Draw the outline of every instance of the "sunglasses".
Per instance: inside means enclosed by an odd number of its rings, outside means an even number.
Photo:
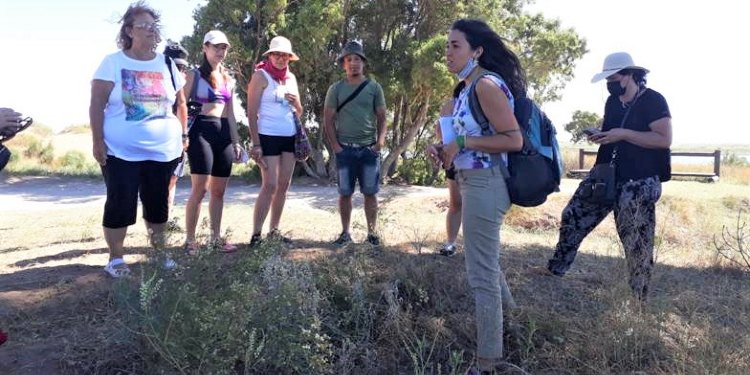
[[[154,32],[159,31],[161,27],[158,23],[152,22],[142,22],[144,23],[133,24],[132,26],[136,28],[142,29]]]

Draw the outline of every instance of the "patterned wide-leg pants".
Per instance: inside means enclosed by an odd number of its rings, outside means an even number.
[[[629,284],[635,296],[641,299],[646,296],[653,266],[653,252],[655,232],[655,205],[661,195],[661,184],[657,176],[620,183],[617,187],[617,196],[616,203],[610,206],[588,202],[581,194],[585,179],[580,185],[563,211],[559,237],[553,258],[548,261],[548,270],[557,275],[564,275],[572,264],[582,240],[613,210],[618,234],[623,245],[629,272]]]

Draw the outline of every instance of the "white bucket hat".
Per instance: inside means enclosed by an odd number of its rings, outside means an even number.
[[[296,61],[300,59],[292,50],[292,46],[290,41],[286,38],[282,36],[276,36],[271,40],[269,48],[266,52],[263,53],[264,56],[272,52],[278,52],[285,53],[291,55],[290,61]]]
[[[203,44],[209,43],[213,45],[224,44],[231,46],[226,35],[222,32],[218,30],[212,30],[205,34],[203,41]]]
[[[649,73],[648,69],[635,65],[631,56],[625,52],[617,52],[609,55],[605,58],[602,71],[594,75],[591,81],[593,83],[609,77],[610,76],[624,69],[637,69],[642,70],[646,73]]]

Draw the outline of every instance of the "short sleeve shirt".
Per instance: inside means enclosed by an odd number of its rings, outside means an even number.
[[[177,159],[182,153],[182,126],[172,110],[178,92],[184,85],[184,80],[172,61],[172,75],[163,55],[158,53],[154,59],[146,61],[131,59],[121,50],[105,57],[94,74],[93,79],[114,83],[105,107],[103,128],[104,140],[108,154],[127,161],[143,161],[148,160],[165,162]]]
[[[616,175],[617,181],[637,180],[655,176],[659,176],[661,181],[667,181],[671,178],[670,155],[670,149],[654,149],[641,147],[625,141],[621,141],[611,144],[601,145],[598,151],[596,163],[608,163],[612,158],[612,152],[615,146],[617,147],[616,167]],[[671,116],[667,102],[661,94],[651,89],[646,89],[633,105],[623,127],[634,131],[645,132],[651,131],[650,124],[660,119]],[[610,96],[606,101],[602,130],[605,131],[620,127],[626,111],[618,97]]]
[[[335,115],[335,124],[337,140],[342,143],[362,145],[369,145],[375,143],[377,138],[376,109],[385,107],[385,100],[383,90],[380,84],[371,79],[361,92]],[[360,84],[350,84],[345,80],[340,80],[329,87],[326,97],[325,106],[334,110],[350,96]]]

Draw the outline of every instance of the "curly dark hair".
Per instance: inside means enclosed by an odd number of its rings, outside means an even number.
[[[135,17],[141,14],[146,13],[150,14],[154,19],[154,22],[159,23],[160,21],[160,14],[155,10],[146,4],[143,0],[136,1],[138,2],[131,3],[124,15],[120,18],[121,27],[117,37],[117,43],[118,47],[124,50],[129,50],[132,46],[132,39],[127,32],[128,28],[132,28]]]
[[[514,97],[525,97],[527,90],[527,80],[525,71],[521,65],[518,58],[506,45],[502,38],[483,21],[474,19],[461,19],[453,23],[451,29],[460,31],[464,33],[467,40],[472,49],[483,48],[483,52],[478,59],[478,64],[483,68],[498,74],[506,81]]]

